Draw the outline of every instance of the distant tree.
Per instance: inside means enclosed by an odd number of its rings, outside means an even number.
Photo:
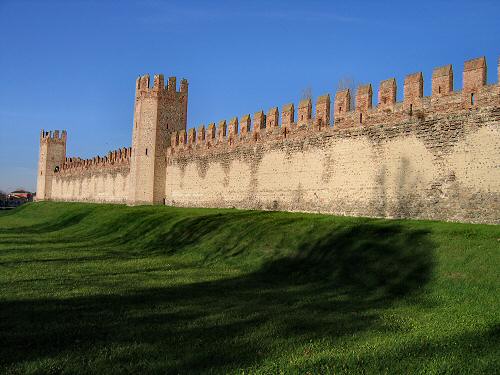
[[[309,85],[309,87],[307,87],[302,90],[301,99],[301,100],[310,99],[312,100],[312,89]]]
[[[347,89],[349,89],[350,93],[350,105],[351,109],[355,109],[355,104],[356,88],[357,84],[353,78],[349,76],[346,76],[341,78],[338,82],[337,87],[337,91],[341,91]]]

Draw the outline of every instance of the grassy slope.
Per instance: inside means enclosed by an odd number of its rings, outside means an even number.
[[[224,373],[332,372],[445,373],[493,373],[499,366],[499,304],[500,227],[417,221],[391,221],[290,213],[144,207],[58,203],[31,204],[0,215],[0,373],[126,373],[205,372]]]

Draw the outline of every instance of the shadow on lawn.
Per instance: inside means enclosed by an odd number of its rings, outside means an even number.
[[[68,228],[77,225],[90,214],[91,210],[84,211],[80,210],[79,212],[62,214],[56,218],[58,219],[38,223],[36,224],[23,227],[5,228],[0,228],[0,235],[7,234],[11,234],[19,236],[19,234],[44,234],[52,232],[59,231],[64,228]]]
[[[238,278],[136,291],[126,295],[79,297],[63,300],[54,299],[0,302],[0,365],[9,366],[22,361],[54,356],[64,352],[79,356],[93,356],[115,344],[128,347],[120,361],[136,371],[142,369],[180,372],[229,371],[256,365],[280,350],[295,351],[312,340],[322,338],[331,340],[365,331],[382,331],[386,329],[379,320],[380,313],[401,297],[422,292],[432,273],[434,245],[425,231],[409,229],[393,222],[369,221],[363,224],[340,226],[311,243],[303,242],[292,255],[267,262],[257,271]],[[156,252],[168,245],[167,253],[215,234],[217,228],[239,218],[233,214],[209,215],[200,222],[187,222],[187,228],[172,227],[173,233],[159,240],[153,236],[148,246]],[[220,257],[234,255],[234,247],[220,246]],[[250,246],[243,242],[238,251],[248,251]],[[245,237],[245,233],[232,233],[226,235]]]

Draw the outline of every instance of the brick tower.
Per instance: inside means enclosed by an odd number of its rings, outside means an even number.
[[[52,186],[52,181],[55,169],[60,167],[64,163],[66,155],[66,140],[67,136],[64,130],[60,134],[57,129],[53,132],[46,132],[42,129],[40,136],[40,144],[38,168],[36,199],[39,200],[48,200],[51,198]]]
[[[132,152],[130,169],[129,192],[127,202],[132,205],[141,204],[162,204],[165,197],[166,163],[166,150],[170,143],[170,137],[172,132],[186,129],[187,120],[188,80],[182,79],[179,92],[176,88],[176,77],[169,77],[168,84],[166,88],[163,75],[154,75],[153,87],[150,87],[150,76],[146,75],[138,78],[136,82],[136,88],[132,145]]]

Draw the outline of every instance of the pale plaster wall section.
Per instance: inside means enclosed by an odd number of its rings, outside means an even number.
[[[56,200],[67,201],[101,202],[116,203],[125,203],[128,195],[129,179],[129,172],[102,171],[74,176],[70,175],[62,176],[56,176],[53,181],[52,192],[52,199]]]
[[[460,180],[464,186],[473,191],[485,191],[495,193],[500,193],[500,127],[498,125],[483,127],[476,132],[468,135],[458,143],[453,153],[448,156],[446,163],[455,174],[458,180]]]

